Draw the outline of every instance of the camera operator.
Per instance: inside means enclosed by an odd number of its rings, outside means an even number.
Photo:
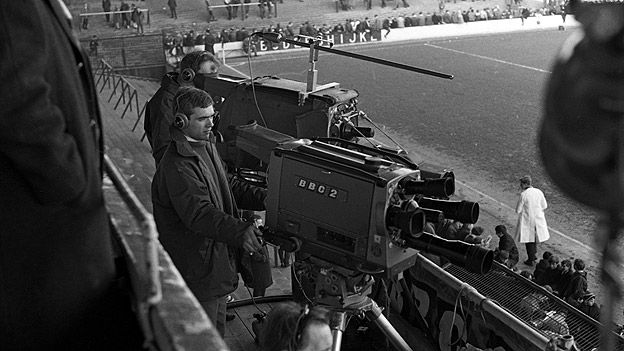
[[[226,297],[235,290],[238,284],[237,262],[242,254],[251,256],[261,253],[262,246],[256,236],[263,234],[253,224],[240,219],[237,201],[247,210],[264,210],[265,191],[234,177],[228,179],[225,167],[214,145],[214,137],[211,132],[215,115],[212,98],[207,92],[193,87],[183,87],[178,90],[173,100],[174,123],[170,128],[171,141],[158,166],[152,182],[153,211],[162,244],[167,251],[189,287],[221,334],[225,334],[226,306]]]
[[[219,61],[210,53],[206,51],[196,51],[188,54],[183,58],[180,64],[180,73],[172,72],[165,74],[162,79],[160,88],[158,90],[149,101],[146,107],[144,125],[145,134],[152,149],[152,153],[157,167],[170,141],[169,127],[173,123],[174,117],[173,112],[173,97],[179,88],[185,86],[194,86],[194,80],[196,76],[202,76],[217,77],[220,65]]]
[[[310,308],[291,301],[292,302],[281,303],[274,307],[268,315],[266,323],[261,331],[260,344],[261,351],[326,351],[332,349],[332,336],[329,324],[328,310],[318,306]]]

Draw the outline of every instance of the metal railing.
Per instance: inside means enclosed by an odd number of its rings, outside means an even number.
[[[495,261],[493,267],[487,274],[482,275],[468,272],[461,267],[449,264],[443,268],[449,273],[472,286],[483,295],[489,298],[518,318],[522,320],[529,326],[548,338],[556,334],[569,334],[573,336],[575,341],[581,350],[588,351],[599,346],[599,337],[602,326],[599,322],[592,319],[542,287],[514,272]],[[616,350],[624,350],[624,341],[623,337],[618,337]]]
[[[143,104],[142,108],[139,108],[138,93],[137,89],[123,76],[115,72],[114,68],[103,59],[99,59],[99,64],[96,69],[96,73],[98,77],[95,84],[100,93],[102,92],[105,87],[108,87],[111,91],[108,101],[110,103],[114,95],[119,95],[114,106],[115,111],[122,104],[124,107],[120,118],[123,120],[127,112],[136,111],[136,120],[131,131],[135,131],[145,111],[147,103]]]
[[[102,16],[118,14],[130,14],[134,11],[132,10],[120,10],[116,11],[100,12],[84,13],[80,13],[79,16],[82,20],[83,17],[86,18],[97,16]],[[150,10],[148,9],[139,8],[138,11],[142,13],[146,13],[146,22],[145,22],[149,27],[151,22],[150,15]],[[78,27],[80,31],[82,30],[82,26],[80,24]]]

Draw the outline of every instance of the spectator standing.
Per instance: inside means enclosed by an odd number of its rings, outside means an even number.
[[[0,86],[0,174],[0,224],[0,348],[4,350],[121,350],[140,348],[140,341],[132,342],[133,333],[140,333],[128,301],[117,289],[113,247],[109,220],[102,188],[104,144],[97,92],[88,57],[72,32],[70,12],[61,0],[23,0],[19,1],[0,1],[0,77],[3,82]]]
[[[216,37],[211,33],[210,29],[206,29],[204,37],[204,46],[205,50],[213,55],[215,54],[214,50],[214,46],[217,42]]]
[[[139,7],[132,4],[133,10],[132,8],[131,18],[135,25],[137,30],[137,34],[141,35],[144,34],[143,21],[143,13],[141,12]]]
[[[126,3],[122,1],[121,0],[120,11],[122,11],[121,16],[121,24],[122,28],[124,28],[128,29],[130,26],[130,17],[128,11],[130,10],[130,6]]]
[[[115,6],[113,12],[113,17],[112,19],[114,30],[119,30],[121,27],[121,14],[118,12],[119,10],[117,6]]]
[[[238,16],[238,10],[240,6],[240,0],[231,0],[232,8],[232,19],[236,19]]]
[[[233,16],[232,15],[232,5],[231,7],[232,0],[224,0],[223,2],[226,7],[227,14],[228,20],[232,20]]]
[[[542,191],[532,186],[532,180],[530,176],[526,175],[520,179],[520,186],[522,190],[516,208],[516,212],[518,215],[515,240],[520,243],[525,243],[528,259],[523,263],[532,266],[536,260],[537,248],[537,244],[549,240],[549,234],[544,212],[547,207],[547,203]]]
[[[99,44],[97,35],[94,34],[91,39],[89,43],[89,50],[90,48],[89,54],[90,56],[94,56],[97,57],[98,53],[98,48]]]
[[[244,19],[246,19],[250,16],[248,14],[249,12],[250,7],[249,3],[251,3],[251,0],[245,0],[242,2],[246,5],[243,6],[243,13]]]
[[[221,334],[225,336],[226,298],[238,285],[237,263],[242,255],[261,255],[262,246],[256,237],[263,234],[254,225],[239,218],[239,206],[247,210],[264,210],[263,202],[267,193],[235,177],[228,178],[225,167],[214,145],[215,138],[212,132],[215,114],[212,99],[207,92],[190,86],[186,86],[179,89],[173,99],[173,113],[175,118],[170,128],[170,144],[157,167],[152,183],[152,197],[154,218],[160,235],[159,239],[189,287]]]
[[[107,23],[111,22],[110,21],[110,13],[109,13],[111,9],[111,1],[109,0],[102,0],[102,7],[104,12],[106,12],[105,17]]]
[[[508,252],[508,264],[509,268],[515,267],[519,260],[519,252],[516,244],[512,236],[508,234],[506,226],[502,225],[497,225],[495,228],[495,233],[499,239],[498,247],[495,251],[495,256],[504,251]]]
[[[525,8],[522,9],[521,13],[521,17],[522,25],[524,25],[525,21],[529,17],[531,13],[529,9],[525,7]]]
[[[286,37],[291,39],[295,36],[295,32],[293,23],[290,21],[289,21],[286,27],[285,32]]]
[[[177,19],[177,10],[176,12],[177,5],[177,1],[175,0],[168,0],[168,4],[170,11],[170,17],[176,19]]]
[[[211,8],[211,6],[209,0],[205,0],[206,8],[207,8],[208,18],[207,22],[216,21],[216,19]]]
[[[85,15],[84,16],[81,16],[81,27],[83,30],[87,30],[88,28],[88,24],[89,20],[88,16],[86,16],[89,12],[88,3],[85,2],[81,10],[81,15]]]

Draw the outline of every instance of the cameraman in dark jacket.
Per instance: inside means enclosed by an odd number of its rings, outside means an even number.
[[[174,124],[171,128],[171,141],[158,166],[152,182],[153,211],[162,244],[167,251],[189,287],[223,337],[225,330],[226,306],[226,296],[234,291],[238,286],[237,263],[240,254],[253,256],[262,254],[262,247],[256,236],[262,233],[251,223],[240,220],[237,202],[247,210],[264,210],[263,202],[266,196],[264,190],[250,185],[234,177],[229,179],[225,168],[214,144],[215,139],[211,131],[216,113],[210,95],[205,91],[192,87],[179,88],[173,100]]]

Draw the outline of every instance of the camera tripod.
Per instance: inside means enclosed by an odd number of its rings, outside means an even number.
[[[413,351],[407,343],[400,335],[384,315],[381,308],[369,296],[362,296],[362,299],[358,303],[347,306],[343,309],[338,310],[333,309],[332,317],[330,323],[333,338],[332,351],[339,351],[342,343],[342,336],[348,324],[348,316],[352,315],[360,317],[363,315],[369,322],[373,322],[384,334],[396,349],[403,351]]]
[[[331,314],[330,327],[333,339],[332,346],[332,351],[339,351],[341,347],[343,334],[351,317],[365,318],[369,322],[373,322],[383,333],[392,345],[399,351],[412,351],[412,349],[383,314],[377,303],[368,296],[371,292],[374,280],[370,274],[334,265],[330,263],[315,257],[309,257],[306,263],[297,260],[294,265],[301,265],[293,271],[294,278],[299,283],[299,287],[307,299],[330,310]],[[314,292],[313,298],[309,299],[305,291]],[[299,271],[303,279],[298,278]],[[302,279],[307,284],[301,284]]]

